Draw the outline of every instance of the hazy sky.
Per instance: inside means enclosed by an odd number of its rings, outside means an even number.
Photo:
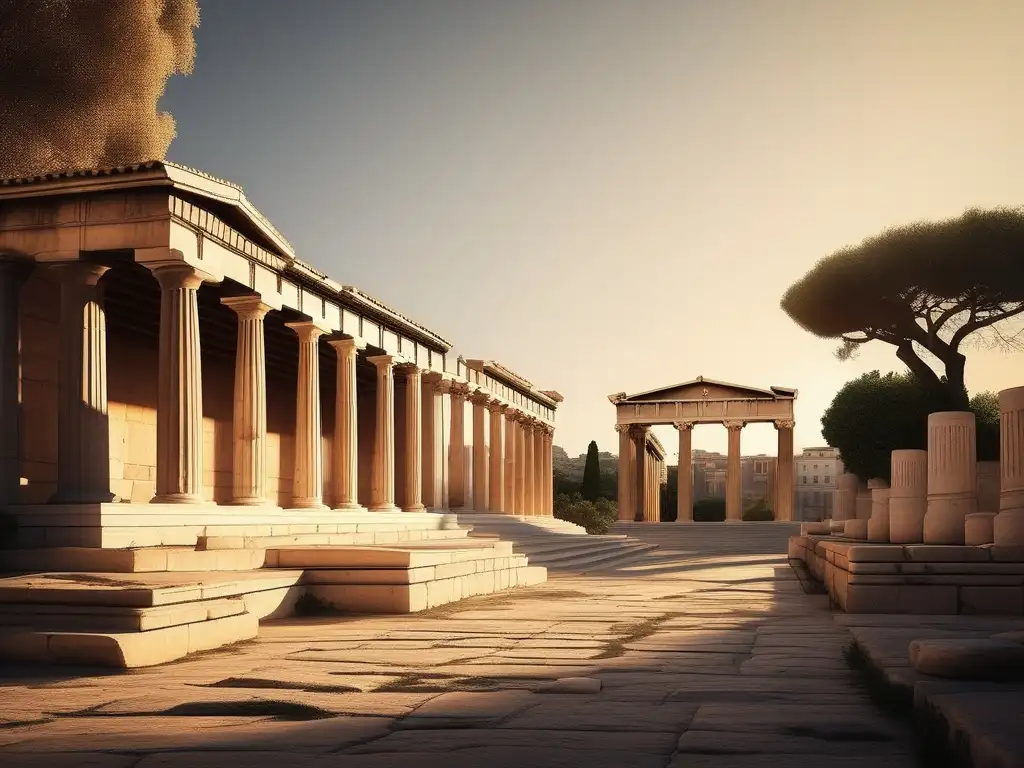
[[[618,451],[608,393],[645,390],[694,378],[798,387],[796,447],[820,444],[820,416],[841,384],[867,369],[898,370],[892,347],[875,343],[851,363],[833,359],[834,341],[814,339],[777,308],[781,294],[822,256],[893,224],[958,215],[967,207],[1024,203],[1024,3],[1014,0],[487,0],[203,0],[195,73],[171,81],[163,103],[179,124],[168,158],[238,182],[307,260],[341,282],[358,286],[443,335],[466,357],[494,358],[541,387],[564,393],[555,441],[576,455],[594,438],[603,450]],[[1024,384],[1024,355],[971,349],[966,376],[971,391]],[[775,429],[761,424],[743,431],[744,453],[775,452]],[[725,450],[726,430],[711,425],[696,430],[694,447]],[[676,434],[670,426],[657,431],[672,452]]]

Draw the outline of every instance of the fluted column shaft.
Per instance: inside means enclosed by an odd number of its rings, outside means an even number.
[[[647,495],[649,484],[647,480],[647,427],[636,427],[632,433],[634,444],[635,461],[634,470],[634,491],[632,498],[635,506],[633,520],[638,521],[646,521],[646,513]]]
[[[449,505],[452,510],[462,508],[466,505],[465,490],[465,403],[469,389],[464,383],[457,383],[452,385],[450,396],[451,404],[451,423],[449,473]]]
[[[536,515],[535,498],[536,485],[534,477],[535,469],[535,433],[533,421],[528,421],[523,424],[524,430],[524,514],[530,516]]]
[[[504,470],[505,466],[503,425],[504,421],[504,412],[508,406],[494,401],[488,407],[490,418],[490,442],[489,495],[488,507],[490,512],[496,513],[504,511],[504,499],[505,483]]]
[[[376,511],[394,511],[399,510],[395,503],[395,456],[394,365],[394,356],[383,355],[369,358],[376,368],[376,410],[374,447],[372,461],[371,501],[370,509]]]
[[[53,501],[60,503],[92,503],[113,501],[113,495],[110,491],[109,438],[107,391],[106,329],[102,290],[98,282],[108,267],[81,261],[57,266],[57,273],[61,281],[61,299],[58,398],[58,434],[57,491]]]
[[[526,444],[526,430],[521,415],[516,424],[516,453],[515,476],[516,485],[515,492],[515,514],[524,515],[528,514],[526,503],[526,487],[527,467]]]
[[[778,443],[776,469],[776,496],[774,510],[774,520],[779,521],[793,521],[794,471],[794,445],[793,434],[794,422],[790,420],[778,420],[774,422],[778,432]]]
[[[510,408],[505,413],[504,436],[505,465],[504,492],[502,511],[511,514],[516,514],[516,494],[517,438],[518,426],[516,420],[517,413]]]
[[[1024,387],[1015,387],[999,391],[1000,427],[1000,492],[999,511],[993,521],[994,544],[1001,546],[1024,546]]]
[[[328,342],[335,350],[337,358],[336,373],[334,428],[332,452],[332,475],[334,508],[341,510],[359,510],[363,508],[358,501],[358,403],[356,377],[357,356],[360,349],[365,348],[365,344],[353,338],[333,339]]]
[[[203,465],[203,412],[201,354],[199,326],[198,290],[203,278],[187,263],[157,266],[153,270],[161,289],[157,431],[156,495],[152,501],[162,503],[198,503],[202,501]]]
[[[262,302],[258,295],[222,298],[223,303],[235,311],[237,316],[237,339],[234,384],[232,505],[260,505],[266,503],[266,453],[267,433],[266,372],[264,318],[271,308]]]
[[[692,455],[692,438],[693,422],[683,421],[674,424],[678,431],[679,453],[677,472],[677,514],[676,518],[678,522],[692,521],[693,517]]]
[[[291,506],[295,508],[323,508],[323,457],[322,412],[320,398],[319,356],[319,339],[324,331],[309,321],[286,324],[297,334],[299,342],[294,455],[293,486]]]
[[[489,464],[487,439],[488,427],[488,418],[487,405],[490,399],[486,394],[479,392],[470,397],[473,405],[473,467],[472,510],[483,512],[488,510],[489,498],[488,482]]]
[[[18,259],[0,259],[0,510],[17,503],[19,496],[21,469],[21,412],[19,391],[20,373],[20,290],[33,268],[33,263]]]
[[[405,365],[397,369],[405,378],[403,417],[404,421],[404,475],[402,479],[404,502],[402,509],[408,512],[422,512],[425,508],[422,499],[422,465],[423,459],[422,436],[422,379],[420,369],[413,365]]]
[[[924,544],[964,544],[966,516],[977,511],[976,419],[972,412],[937,412],[928,415],[928,502],[923,527]]]
[[[633,520],[631,495],[633,487],[633,481],[631,455],[633,448],[633,440],[630,434],[630,426],[618,424],[615,428],[619,436],[618,475],[618,521],[628,521]]]
[[[544,503],[544,481],[545,477],[544,466],[546,427],[540,423],[534,425],[534,463],[533,470],[534,492],[534,515],[541,516],[545,514]]]
[[[443,448],[444,444],[442,424],[443,412],[443,379],[439,373],[434,372],[422,375],[422,501],[427,509],[443,509]]]
[[[741,432],[744,422],[730,421],[725,423],[728,433],[728,447],[726,493],[726,521],[742,521],[742,485],[741,462]]]
[[[554,428],[553,426],[546,430],[544,444],[545,448],[544,469],[544,477],[545,497],[544,514],[547,516],[553,516],[553,436]]]

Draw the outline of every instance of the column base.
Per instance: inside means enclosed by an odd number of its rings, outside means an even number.
[[[414,505],[400,508],[405,512],[412,512],[416,513],[425,512],[427,508],[422,503]]]
[[[293,499],[289,507],[292,509],[327,510],[328,506],[319,499]]]
[[[404,511],[392,502],[368,506],[368,511],[373,512],[400,512]]]
[[[368,511],[366,507],[357,503],[345,503],[332,507],[333,510],[343,512],[363,512]]]
[[[271,506],[270,502],[264,498],[246,497],[242,497],[227,502],[226,506],[247,506],[252,507]]]
[[[1001,510],[993,520],[993,541],[996,546],[1024,546],[1024,509]]]
[[[154,504],[197,504],[212,503],[195,494],[176,494],[170,494],[156,495],[151,499],[149,503]]]

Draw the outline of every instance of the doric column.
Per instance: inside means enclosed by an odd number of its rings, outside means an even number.
[[[544,481],[546,475],[544,471],[544,464],[546,429],[546,425],[535,421],[534,428],[534,453],[533,478],[534,490],[533,494],[534,502],[534,515],[541,516],[546,513],[545,506]]]
[[[951,411],[928,414],[928,499],[923,528],[924,544],[964,544],[966,516],[977,511],[976,416],[970,411]]]
[[[421,414],[422,398],[421,370],[414,365],[405,365],[397,368],[405,377],[404,415],[405,455],[403,484],[404,496],[403,510],[409,512],[421,512],[425,509],[422,499],[422,418]]]
[[[504,501],[505,483],[504,430],[503,432],[504,414],[508,406],[498,401],[494,401],[487,406],[490,416],[490,438],[489,495],[488,508],[490,512],[496,513],[506,511]]]
[[[449,473],[449,505],[452,510],[465,507],[466,502],[465,495],[465,401],[470,389],[467,384],[460,382],[453,382],[450,394],[451,406],[451,423]]]
[[[509,514],[516,514],[516,493],[517,451],[518,443],[517,439],[518,427],[517,421],[518,411],[509,407],[505,412],[504,438],[504,490],[502,511]]]
[[[55,270],[61,281],[61,304],[59,336],[58,395],[57,491],[53,500],[58,503],[88,503],[111,502],[114,497],[110,490],[109,437],[107,394],[106,326],[102,290],[98,282],[108,267],[81,261],[59,265]],[[19,307],[15,300],[14,311]]]
[[[319,368],[319,338],[325,332],[311,321],[285,324],[297,334],[299,342],[294,453],[293,487],[291,506],[295,508],[321,508],[325,506],[323,502],[323,444]]]
[[[728,431],[728,454],[726,492],[726,521],[742,521],[742,486],[741,463],[741,431],[744,425],[743,421],[725,421],[724,425]]]
[[[395,501],[395,442],[394,383],[393,370],[395,357],[388,355],[367,358],[376,368],[376,405],[375,434],[372,461],[371,502],[369,509],[376,511],[398,511]]]
[[[264,319],[271,307],[263,303],[259,295],[222,298],[221,302],[234,310],[237,316],[237,337],[234,379],[233,443],[233,487],[231,505],[265,505],[267,421]]]
[[[358,500],[358,408],[356,374],[357,353],[366,346],[363,341],[352,338],[328,340],[336,353],[335,419],[332,452],[332,479],[335,510],[363,510]]]
[[[198,290],[204,278],[190,265],[182,262],[155,266],[153,272],[161,287],[161,301],[158,386],[156,492],[153,503],[202,503],[203,473],[203,415],[201,355],[199,325]]]
[[[530,516],[536,515],[535,498],[536,483],[534,478],[535,466],[534,454],[535,450],[535,436],[534,423],[532,417],[527,417],[522,423],[524,434],[524,452],[523,457],[524,479],[524,514]]]
[[[632,499],[635,506],[633,520],[642,521],[646,520],[646,514],[647,494],[649,487],[647,480],[648,469],[647,464],[647,438],[648,428],[644,426],[638,426],[633,429],[632,434],[634,445],[635,460],[634,473],[634,488]]]
[[[488,483],[489,465],[487,440],[488,424],[488,417],[487,406],[491,399],[489,395],[482,391],[478,391],[469,397],[473,405],[473,489],[472,509],[479,512],[484,512],[488,510]]]
[[[547,516],[553,516],[553,440],[554,426],[550,425],[545,429],[544,444],[544,514]]]
[[[927,451],[916,449],[894,450],[891,455],[891,485],[889,499],[889,540],[895,544],[915,544],[923,542],[923,522],[927,506]],[[840,493],[855,494],[858,480],[855,475],[844,474],[840,479],[841,484],[846,477],[847,488],[840,486]],[[838,500],[841,506],[850,504],[841,495]],[[832,517],[835,520],[848,518],[839,518],[838,513]]]
[[[673,423],[678,432],[679,448],[679,455],[677,473],[677,522],[692,521],[693,507],[692,466],[692,431],[695,423],[689,420]]]
[[[422,375],[422,501],[427,509],[440,509],[444,508],[443,491],[444,466],[443,461],[443,395],[451,381],[445,381],[440,373],[430,372]]]
[[[33,268],[32,262],[22,259],[0,259],[0,510],[17,503],[19,496],[20,480],[21,422],[19,389],[20,377],[20,290]]]
[[[624,424],[618,424],[614,427],[619,436],[618,475],[617,479],[618,487],[618,521],[629,521],[633,519],[631,512],[633,508],[632,500],[633,478],[631,457],[634,443],[630,434],[631,426]]]
[[[776,420],[774,423],[778,433],[777,437],[778,441],[776,469],[776,497],[774,505],[774,520],[779,521],[793,521],[793,505],[794,459],[793,436],[794,420]]]
[[[1001,546],[1024,546],[1024,387],[1015,387],[999,391],[1000,427],[1000,493],[999,512],[993,520],[994,544]]]

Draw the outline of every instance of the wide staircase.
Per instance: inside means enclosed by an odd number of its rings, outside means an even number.
[[[527,556],[531,565],[543,566],[552,571],[579,573],[613,569],[643,559],[659,547],[656,542],[646,542],[625,534],[590,535],[580,526],[552,517],[515,516],[503,514],[459,513],[459,524],[470,529],[470,539],[498,539],[513,543],[514,552]]]
[[[788,539],[800,533],[800,522],[769,522],[642,523],[620,522],[613,527],[612,533],[626,536],[658,547],[665,551],[680,552],[696,556],[762,554],[780,555],[788,553]]]

